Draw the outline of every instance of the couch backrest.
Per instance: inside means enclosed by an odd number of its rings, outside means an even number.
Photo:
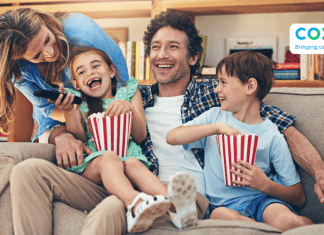
[[[318,151],[324,160],[324,88],[272,88],[269,94],[264,98],[264,103],[268,105],[273,105],[297,117],[296,119],[295,128],[299,130],[314,146]],[[324,223],[324,205],[321,205],[314,191],[315,180],[306,172],[302,168],[297,167],[299,173],[302,179],[302,183],[306,196],[306,203],[304,207],[298,211],[298,213],[311,219],[316,223]]]

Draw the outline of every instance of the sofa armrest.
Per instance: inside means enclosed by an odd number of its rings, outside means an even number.
[[[0,177],[1,175],[0,182],[0,196],[5,190],[9,184],[9,180],[11,171],[14,166],[18,163],[29,158],[41,158],[53,162],[56,160],[55,155],[55,146],[50,144],[23,143],[6,142],[8,143],[0,143]]]
[[[0,149],[0,155],[1,159],[4,158],[9,158],[13,159],[16,163],[20,162],[29,158],[40,158],[53,162],[55,161],[55,146],[51,144],[45,144],[33,143],[25,142],[27,143],[19,142],[6,142],[4,143],[0,143],[1,148]]]
[[[41,158],[53,162],[56,160],[55,155],[55,146],[50,144],[25,143],[1,142],[0,145],[0,209],[0,226],[1,230],[0,234],[13,234],[12,216],[11,205],[10,189],[10,185],[9,181],[11,172],[13,167],[18,163],[29,158]]]

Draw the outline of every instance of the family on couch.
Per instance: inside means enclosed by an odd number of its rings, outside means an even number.
[[[42,134],[50,134],[47,142],[56,144],[57,166],[44,160],[32,159],[21,162],[13,170],[11,176],[11,189],[14,229],[16,234],[52,234],[52,202],[58,199],[77,209],[89,212],[84,225],[82,234],[124,234],[127,228],[125,206],[118,197],[111,195],[103,186],[93,183],[80,175],[64,170],[84,163],[83,152],[88,155],[93,152],[67,131],[64,125],[56,125],[65,122],[63,112],[54,106],[59,103],[59,99],[55,104],[33,97],[33,89],[45,88],[52,90],[62,81],[66,88],[72,88],[68,67],[69,50],[85,45],[92,46],[105,51],[112,60],[118,71],[126,71],[126,76],[121,76],[124,81],[128,80],[126,64],[116,44],[90,19],[80,14],[57,15],[63,22],[64,32],[60,25],[60,21],[48,14],[28,9],[6,12],[0,19],[1,68],[0,79],[7,86],[1,88],[1,128],[5,130],[14,97],[13,83],[30,99],[34,106],[34,117],[38,122],[39,126],[36,138],[47,139]],[[166,136],[169,130],[186,123],[212,108],[221,106],[214,90],[219,82],[214,80],[197,83],[191,76],[199,64],[202,52],[201,40],[196,29],[187,16],[174,12],[163,12],[152,20],[144,36],[146,52],[150,59],[151,68],[157,83],[151,86],[142,86],[141,91],[147,128],[146,139],[141,143],[142,151],[151,165],[150,169],[164,183],[168,183],[170,177],[180,171],[185,172],[194,178],[197,189],[197,218],[203,219],[208,207],[206,196],[203,171],[204,163],[204,151],[199,147],[186,152],[182,146],[171,146],[166,144]],[[294,117],[272,106],[266,106],[261,103],[261,116],[268,118],[277,125],[279,130],[285,137],[296,162],[304,167],[316,180],[315,191],[320,201],[324,202],[324,182],[323,175],[324,164],[318,153],[306,138],[293,127]],[[185,215],[176,209],[174,213],[170,212],[170,218],[176,220]],[[89,29],[95,29],[92,35],[84,24],[80,27],[80,22],[87,22]],[[37,18],[38,25],[34,27]],[[33,29],[27,29],[28,25]],[[186,227],[180,224],[180,228]]]

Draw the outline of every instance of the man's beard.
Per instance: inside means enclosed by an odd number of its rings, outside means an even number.
[[[153,69],[152,72],[154,76],[154,77],[158,83],[163,84],[167,84],[174,83],[180,80],[184,77],[189,73],[190,73],[189,57],[187,57],[185,62],[186,64],[181,63],[178,69],[175,74],[171,75],[171,76],[168,80],[160,79],[159,78],[154,71]]]

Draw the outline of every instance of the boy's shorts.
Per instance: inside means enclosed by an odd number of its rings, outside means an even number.
[[[251,201],[248,202],[243,204],[235,204],[233,207],[230,203],[230,205],[226,206],[226,208],[235,210],[236,211],[241,215],[246,217],[251,218],[258,222],[264,222],[263,219],[263,213],[266,207],[271,204],[274,203],[279,203],[284,205],[288,207],[292,212],[296,213],[296,211],[288,204],[278,199],[271,197],[267,195],[263,195],[256,198]],[[212,211],[217,208],[222,206],[215,206],[210,203],[205,218],[209,218]]]

